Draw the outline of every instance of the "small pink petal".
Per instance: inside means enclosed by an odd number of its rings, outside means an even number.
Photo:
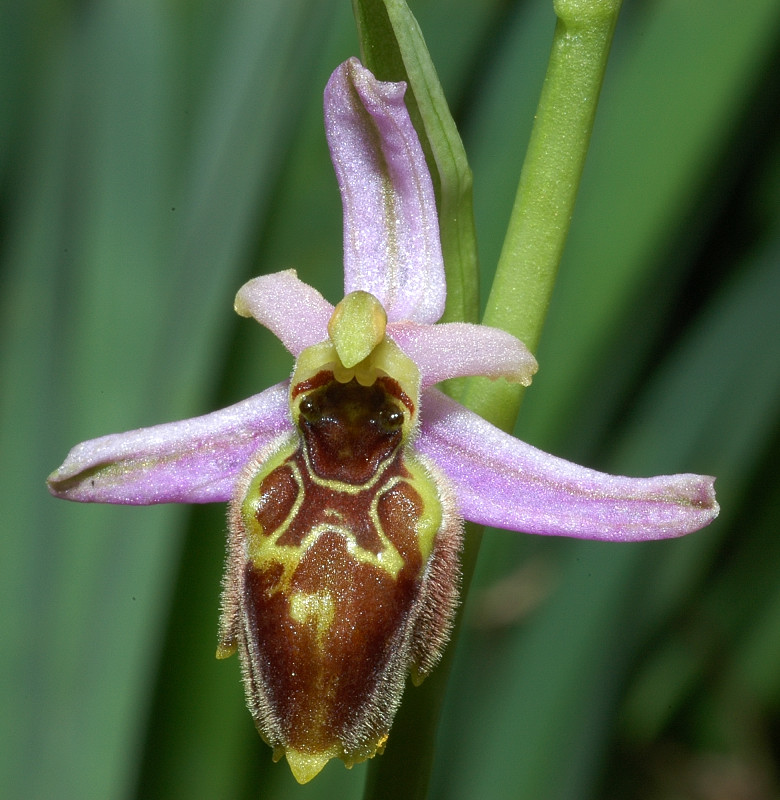
[[[407,319],[423,323],[434,323],[443,315],[446,288],[436,206],[432,183],[420,143],[404,103],[405,83],[380,82],[353,57],[338,67],[331,76],[325,91],[325,126],[332,159],[340,188],[344,213],[344,248],[345,294],[359,289],[373,294],[383,305],[391,322]]]
[[[539,366],[535,358],[520,340],[503,330],[469,323],[448,323],[431,326],[408,322],[389,324],[387,333],[420,368],[423,388],[450,378],[478,375],[493,378],[503,377],[528,387]]]
[[[427,389],[421,404],[421,429],[416,445],[418,450],[432,459],[454,484],[461,511],[466,519],[485,525],[530,533],[623,542],[652,540],[679,536],[699,529],[710,523],[719,514],[711,477],[687,474],[641,478],[614,476],[579,466],[543,452],[503,432],[435,389]]]
[[[258,449],[276,437],[293,430],[288,415],[288,385],[286,381],[232,406],[204,416],[108,436],[81,443],[71,450],[62,466],[48,477],[48,488],[54,496],[75,501],[141,505],[171,502],[199,503],[228,501],[232,495],[236,477]]]
[[[294,269],[257,277],[244,284],[235,297],[235,309],[241,316],[252,317],[273,332],[296,358],[308,346],[324,341],[328,337],[327,326],[334,308],[318,291],[298,278]]]

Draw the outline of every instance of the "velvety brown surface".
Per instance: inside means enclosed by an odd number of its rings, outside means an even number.
[[[307,752],[324,751],[360,729],[365,740],[375,742],[390,726],[395,696],[383,697],[382,692],[399,692],[399,681],[387,681],[388,669],[407,671],[408,663],[398,664],[399,649],[408,641],[421,588],[423,563],[415,529],[423,507],[422,499],[410,482],[400,446],[403,417],[397,400],[376,384],[371,387],[331,382],[317,389],[302,400],[300,428],[313,470],[322,478],[360,484],[371,481],[381,464],[386,463],[377,482],[365,489],[350,493],[316,483],[309,474],[303,447],[263,480],[254,509],[263,536],[273,537],[288,518],[301,491],[304,500],[276,544],[289,557],[291,548],[300,548],[293,571],[286,578],[279,564],[246,565],[243,599],[248,633],[258,660],[253,666],[254,678],[263,684],[287,746]],[[403,563],[398,573],[366,560],[391,549],[382,542],[381,531],[397,551]],[[303,602],[308,612],[295,619],[290,614],[292,599]],[[377,495],[379,531],[369,511]],[[295,464],[303,482],[300,487],[290,465]],[[314,541],[304,542],[314,528],[320,531]],[[388,709],[384,719],[376,714],[377,706]],[[372,722],[367,722],[367,708],[374,707]]]

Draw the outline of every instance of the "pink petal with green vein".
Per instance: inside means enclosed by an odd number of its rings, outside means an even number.
[[[467,323],[446,323],[433,326],[403,322],[388,325],[388,334],[399,346],[420,368],[423,387],[451,378],[476,375],[494,378],[500,377],[529,386],[538,366],[535,358],[520,340],[508,333],[497,328]]]
[[[389,321],[410,320],[422,323],[435,323],[443,314],[446,289],[437,213],[432,183],[420,143],[403,100],[405,83],[380,82],[353,57],[335,70],[325,89],[325,123],[328,142],[341,193],[344,213],[344,248],[345,294],[357,290],[367,291],[379,299],[387,312]]]
[[[688,474],[639,478],[614,476],[579,466],[543,452],[503,432],[434,389],[427,389],[421,405],[421,431],[415,447],[434,461],[453,483],[463,517],[481,524],[529,533],[623,542],[652,540],[679,536],[700,529],[712,521],[718,514],[711,477]]]
[[[288,385],[286,381],[232,406],[204,416],[118,434],[113,434],[79,444],[68,455],[63,465],[48,477],[49,489],[55,496],[75,501],[141,505],[171,502],[197,503],[229,501],[237,475],[258,449],[280,435],[293,430],[288,414]]]
[[[236,295],[234,306],[237,313],[246,317],[252,317],[273,332],[296,358],[307,347],[323,341],[328,337],[327,325],[334,308],[318,291],[298,278],[294,269],[257,277],[244,284]]]

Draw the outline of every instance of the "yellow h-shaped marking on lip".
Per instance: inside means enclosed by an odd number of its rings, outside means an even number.
[[[249,556],[256,568],[278,563],[283,565],[283,574],[274,591],[288,591],[293,574],[307,551],[323,533],[336,532],[346,540],[348,553],[358,561],[376,567],[396,579],[404,564],[403,558],[384,532],[378,513],[377,506],[382,494],[401,480],[396,477],[390,480],[383,491],[378,491],[371,505],[370,516],[382,544],[382,550],[377,554],[359,544],[353,531],[340,520],[341,515],[337,508],[327,510],[326,514],[332,518],[333,522],[324,522],[311,527],[299,545],[281,545],[279,541],[299,513],[304,501],[304,484],[298,465],[288,459],[285,463],[290,469],[299,488],[298,495],[288,516],[271,537],[259,536],[251,537]],[[375,485],[377,475],[367,485]]]

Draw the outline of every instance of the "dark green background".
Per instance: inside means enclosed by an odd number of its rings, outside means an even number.
[[[207,412],[286,378],[292,361],[269,333],[232,313],[233,293],[251,275],[292,267],[335,302],[342,291],[340,205],[322,130],[321,93],[331,69],[358,49],[348,0],[93,0],[7,0],[0,4],[0,316],[2,503],[0,793],[7,798],[359,798],[365,770],[332,763],[313,784],[300,788],[257,736],[243,702],[237,663],[214,660],[225,527],[223,507],[124,508],[68,505],[48,497],[43,479],[81,439]],[[625,0],[566,255],[538,356],[541,369],[523,405],[518,433],[532,443],[600,469],[640,475],[687,470],[715,474],[723,512],[710,529],[678,541],[624,547],[492,532],[486,536],[440,730],[431,796],[450,799],[767,800],[780,794],[780,510],[778,457],[780,388],[780,9],[776,0]],[[485,293],[500,249],[555,23],[547,0],[421,0],[413,2],[474,168],[476,213]]]

